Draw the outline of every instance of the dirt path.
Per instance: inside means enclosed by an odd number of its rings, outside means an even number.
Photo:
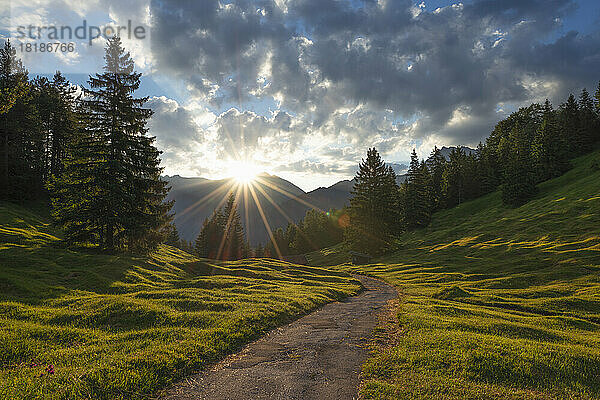
[[[396,297],[396,292],[392,287],[378,280],[358,276],[366,290],[359,295],[340,302],[332,303],[288,325],[275,330],[257,341],[250,344],[240,352],[227,358],[209,370],[191,377],[168,390],[161,398],[174,400],[203,399],[219,400],[302,399],[348,400],[356,398],[361,364],[366,360],[368,353],[366,346],[371,332],[377,322],[376,314],[388,301]]]

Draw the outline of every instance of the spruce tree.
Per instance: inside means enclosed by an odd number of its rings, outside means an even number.
[[[85,126],[61,177],[53,185],[53,198],[54,215],[58,223],[64,227],[69,241],[88,241],[97,243],[104,249],[151,250],[162,241],[161,228],[172,219],[167,213],[172,204],[164,201],[168,190],[166,183],[160,179],[159,152],[153,145],[155,138],[147,136],[146,123],[152,114],[151,110],[142,107],[148,98],[136,98],[132,95],[139,87],[141,74],[134,71],[134,62],[122,47],[120,38],[116,36],[109,40],[106,48],[104,72],[89,78],[90,89],[86,89],[81,111]]]
[[[485,145],[480,142],[477,149],[477,172],[479,183],[480,194],[486,194],[494,191],[498,186],[501,178],[496,154],[494,150],[491,146]]]
[[[434,199],[434,192],[433,181],[428,168],[424,162],[420,162],[414,148],[411,157],[411,161],[407,175],[407,179],[403,186],[405,186],[403,204],[403,221],[406,229],[414,229],[428,225],[430,221],[431,217]]]
[[[544,118],[542,123],[537,130],[532,146],[532,157],[535,164],[537,178],[538,182],[544,181],[561,175],[569,169],[569,151],[566,139],[556,120],[556,115],[550,103],[547,99],[544,106]]]
[[[241,259],[247,259],[251,257],[252,256],[251,251],[250,245],[248,241],[247,240],[243,242],[242,253]]]
[[[466,163],[466,155],[463,149],[459,147],[452,149],[443,176],[443,193],[446,205],[449,207],[453,207],[466,201],[465,173]]]
[[[0,115],[5,114],[10,111],[17,101],[28,92],[29,88],[27,80],[27,72],[23,66],[21,60],[17,59],[16,54],[16,49],[11,45],[10,40],[7,40],[0,49]]]
[[[598,140],[598,118],[596,113],[596,109],[593,98],[589,95],[588,91],[584,88],[581,93],[579,100],[579,120],[581,125],[582,139],[586,145],[581,153],[586,153],[592,150],[591,148],[592,144]]]
[[[195,253],[204,258],[208,258],[226,260],[237,260],[248,256],[249,248],[245,238],[240,216],[237,207],[237,200],[234,194],[230,194],[227,199],[224,206],[214,211],[213,215],[209,218],[205,219],[201,230],[195,242]]]
[[[584,153],[589,146],[588,138],[586,138],[580,122],[579,107],[577,102],[573,94],[570,94],[567,101],[559,107],[558,125],[562,135],[569,138],[568,143],[568,147],[571,157],[575,157]]]
[[[372,148],[368,150],[366,159],[361,162],[356,176],[349,208],[350,224],[345,233],[346,240],[353,249],[374,254],[378,254],[385,250],[391,243],[394,234],[398,231],[397,186],[395,180],[395,174],[393,170],[385,165],[376,149]]]
[[[176,224],[171,223],[164,228],[165,231],[163,236],[165,237],[164,242],[166,244],[175,247],[181,248],[181,240],[177,229],[175,225]]]
[[[467,155],[466,154],[464,171],[465,189],[465,199],[470,200],[476,198],[481,195],[481,182],[479,178],[479,164],[478,153],[474,152]]]
[[[48,173],[50,176],[60,174],[63,169],[63,165],[69,146],[74,139],[77,128],[77,122],[75,110],[76,99],[74,97],[75,89],[58,70],[53,77],[51,84],[55,101],[53,109],[53,114],[51,119],[49,144]]]
[[[446,164],[446,160],[439,149],[435,146],[427,161],[427,165],[431,174],[433,193],[432,198],[433,206],[433,210],[438,210],[444,208],[442,186],[443,182],[443,175]]]
[[[595,129],[592,136],[592,144],[595,144],[600,143],[600,83],[599,81],[598,86],[594,96],[596,122],[595,125]]]
[[[38,197],[43,193],[44,185],[42,174],[44,167],[44,137],[35,103],[33,86],[28,79],[28,72],[17,57],[15,49],[7,39],[0,51],[0,92],[1,96],[0,105],[0,198],[17,202],[23,201]]]
[[[34,101],[40,123],[40,139],[37,144],[41,146],[38,151],[43,161],[37,165],[35,173],[46,183],[50,177],[61,172],[69,143],[73,140],[75,134],[77,122],[75,112],[75,106],[74,89],[60,72],[57,72],[51,81],[44,77],[37,77],[33,82]]]
[[[194,249],[196,254],[200,257],[204,258],[217,259],[219,255],[219,249],[222,241],[225,235],[223,220],[224,220],[221,210],[216,210],[211,217],[204,220],[202,228],[198,236],[195,241]]]
[[[503,183],[501,187],[502,191],[502,197],[504,204],[515,207],[524,204],[537,193],[536,180],[533,163],[530,152],[530,145],[529,140],[525,132],[516,125],[508,138],[510,145],[510,155],[505,166],[504,171]]]
[[[263,247],[262,244],[259,243],[255,250],[255,254],[254,257],[257,258],[261,258],[265,257],[265,252]]]
[[[242,258],[242,254],[243,246],[245,241],[243,229],[240,216],[237,207],[237,201],[235,196],[233,193],[229,195],[222,212],[224,225],[223,228],[224,234],[220,246],[218,254],[218,259],[229,260],[237,260]]]
[[[293,255],[293,254],[297,254],[299,253],[296,249],[294,245],[296,238],[299,234],[298,230],[298,226],[295,224],[289,223],[284,233],[285,241],[288,245],[288,254]]]

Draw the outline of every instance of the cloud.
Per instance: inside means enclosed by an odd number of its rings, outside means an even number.
[[[344,135],[352,145],[361,145],[381,136],[396,135],[405,137],[394,141],[401,143],[434,135],[456,142],[475,143],[487,135],[498,117],[496,111],[500,103],[523,104],[538,98],[539,93],[533,93],[531,83],[557,82],[555,90],[546,94],[557,98],[576,88],[592,84],[600,63],[599,34],[582,36],[572,31],[550,43],[546,37],[560,28],[561,20],[577,7],[571,0],[475,1],[466,5],[459,3],[430,12],[408,0],[347,2],[330,0],[248,1],[227,2],[155,2],[152,12],[155,17],[154,50],[159,67],[187,80],[191,87],[214,104],[237,98],[249,102],[270,99],[302,121],[303,130],[309,125],[325,134]],[[417,118],[420,122],[412,129],[381,128],[390,117],[379,110],[390,110],[394,120]],[[457,113],[468,109],[468,115],[458,122]],[[247,136],[245,141],[253,146],[255,137]],[[356,106],[365,111],[356,119]],[[258,123],[255,115],[244,123]],[[556,62],[568,56],[570,63]]]
[[[338,179],[351,170],[347,166],[358,163],[368,147],[376,146],[388,161],[405,161],[414,146],[425,156],[433,145],[474,145],[489,134],[495,123],[511,110],[534,101],[564,100],[569,92],[595,87],[600,63],[600,30],[586,33],[565,30],[562,24],[578,7],[576,0],[475,0],[430,10],[412,0],[227,0],[154,0],[137,4],[113,0],[98,0],[77,6],[85,13],[103,10],[114,20],[145,19],[152,25],[150,47],[135,48],[132,54],[143,71],[165,76],[167,82],[178,82],[190,92],[176,100],[155,96],[149,103],[156,112],[151,125],[169,168],[214,175],[228,157],[245,157],[273,170],[338,174],[332,179]]]

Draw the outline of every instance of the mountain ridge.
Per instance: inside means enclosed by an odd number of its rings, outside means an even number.
[[[310,191],[305,191],[288,180],[262,171],[256,178],[246,191],[241,190],[239,211],[249,243],[254,246],[269,241],[269,230],[274,231],[279,228],[285,228],[291,222],[296,223],[302,219],[308,210],[313,209],[327,211],[333,208],[340,209],[349,204],[354,183],[354,179],[341,180],[328,187],[319,187]],[[201,177],[183,177],[179,175],[166,176],[162,177],[172,187],[166,200],[174,202],[173,210],[175,214],[174,222],[182,238],[188,241],[194,241],[201,230],[203,221],[210,216],[229,192],[237,190],[239,183],[233,178],[213,180]],[[401,185],[406,179],[406,171],[408,167],[404,162],[385,163],[392,167],[397,174],[397,183]],[[440,150],[447,159],[453,147],[444,147]],[[477,150],[463,146],[459,146],[469,154]],[[260,208],[256,206],[255,197],[259,200]],[[265,226],[263,218],[267,220],[269,228]]]

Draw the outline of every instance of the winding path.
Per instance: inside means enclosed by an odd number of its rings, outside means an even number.
[[[366,289],[360,295],[326,305],[317,311],[281,328],[272,331],[264,337],[246,346],[242,351],[227,358],[209,370],[188,378],[163,393],[163,399],[192,400],[207,399],[216,400],[303,399],[349,400],[356,398],[361,364],[365,361],[368,355],[367,344],[371,333],[377,322],[377,311],[397,295],[394,288],[378,280],[356,275]]]

